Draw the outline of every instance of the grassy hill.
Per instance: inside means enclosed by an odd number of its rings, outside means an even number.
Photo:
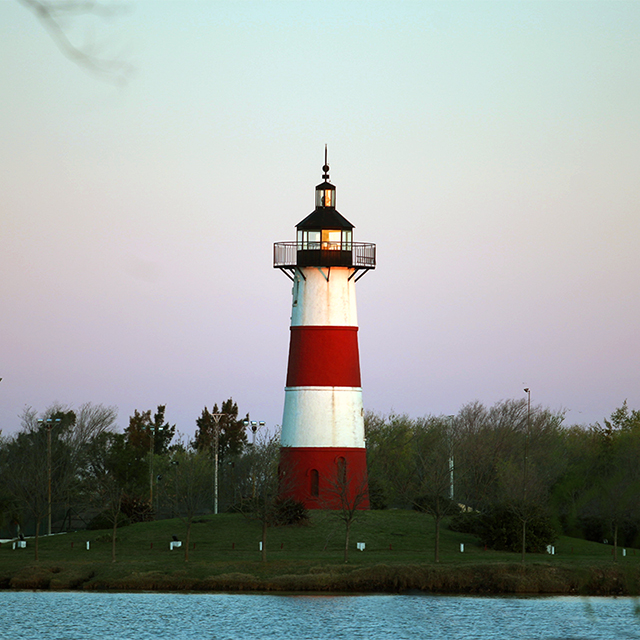
[[[237,514],[200,517],[193,525],[188,563],[182,549],[168,550],[173,535],[185,538],[185,524],[177,519],[131,525],[118,531],[117,562],[111,562],[111,531],[83,531],[40,538],[40,562],[34,562],[33,540],[28,540],[26,549],[12,549],[11,542],[0,546],[0,588],[160,590],[264,591],[400,591],[414,589],[445,593],[493,593],[640,594],[640,551],[631,549],[614,564],[610,546],[562,536],[556,543],[556,555],[529,554],[524,569],[517,554],[484,550],[473,536],[442,529],[440,563],[433,563],[433,520],[424,514],[402,510],[363,512],[352,527],[349,564],[343,562],[344,526],[331,512],[312,512],[309,525],[271,528],[267,536],[267,563],[261,562],[259,543],[261,536],[260,525]],[[365,542],[365,551],[356,551],[356,542]]]

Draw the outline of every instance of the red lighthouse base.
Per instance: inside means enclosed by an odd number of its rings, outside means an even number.
[[[282,447],[280,455],[280,492],[283,497],[289,497],[304,503],[307,509],[369,509],[369,502],[366,457],[366,448],[316,447]]]

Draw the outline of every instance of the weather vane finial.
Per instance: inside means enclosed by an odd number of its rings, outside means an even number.
[[[327,160],[327,144],[325,144],[325,162],[323,168],[323,178],[326,182],[327,181],[329,180],[329,166]]]

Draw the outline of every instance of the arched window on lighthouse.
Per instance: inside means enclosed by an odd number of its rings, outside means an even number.
[[[319,497],[319,473],[317,469],[312,469],[310,472],[310,495],[313,497]]]
[[[345,458],[341,456],[337,460],[337,480],[340,486],[343,487],[347,484],[347,463]]]

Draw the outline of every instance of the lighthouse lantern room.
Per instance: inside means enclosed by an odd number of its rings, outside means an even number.
[[[297,225],[296,242],[279,242],[274,244],[274,267],[283,271],[293,282],[290,343],[281,440],[281,493],[305,503],[308,508],[340,508],[344,506],[368,508],[364,419],[359,358],[355,282],[376,265],[375,244],[353,242],[353,225],[336,210],[336,189],[330,182],[325,148],[324,180],[315,189],[315,210]]]

